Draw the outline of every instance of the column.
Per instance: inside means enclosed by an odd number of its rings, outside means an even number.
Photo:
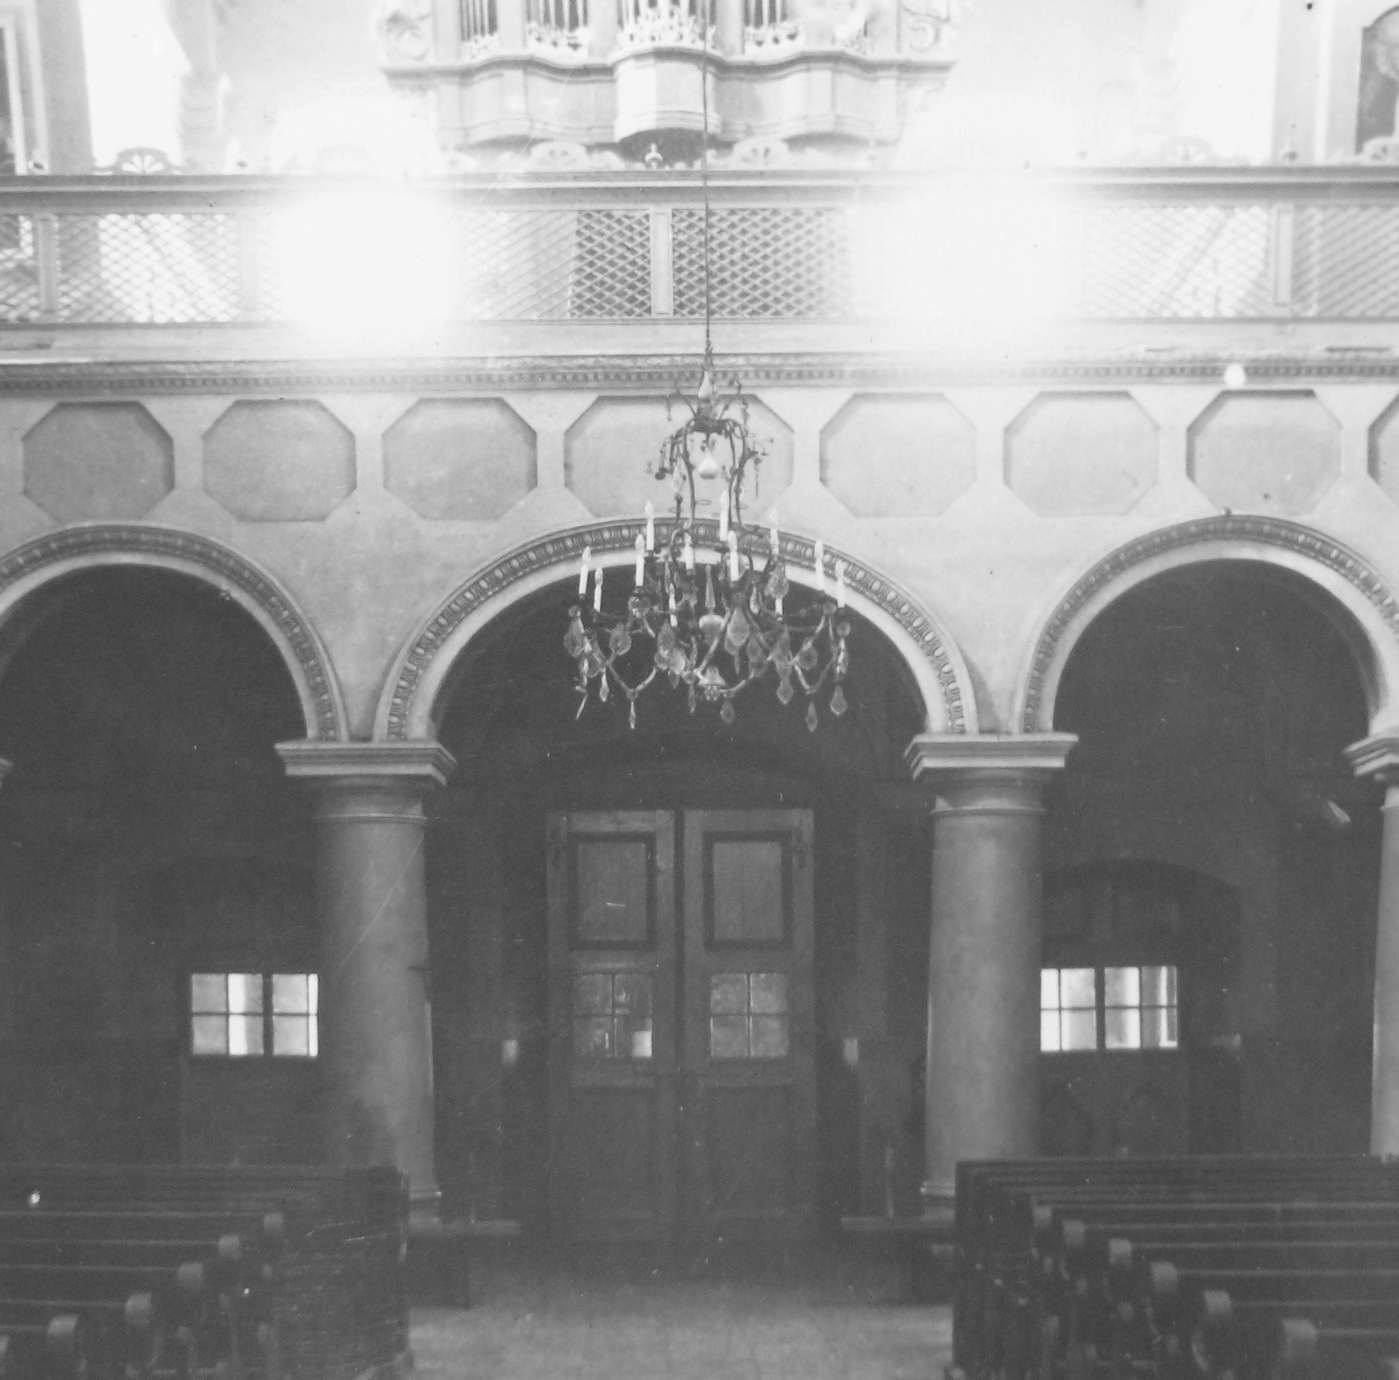
[[[48,171],[55,174],[89,174],[92,170],[92,144],[80,0],[44,0],[34,7],[46,105]],[[38,131],[30,131],[31,147],[35,144]]]
[[[1371,1151],[1380,1155],[1399,1155],[1399,731],[1365,738],[1344,751],[1357,776],[1372,778],[1384,787],[1373,1022]]]
[[[414,1213],[431,1215],[439,1196],[435,1174],[431,1026],[424,870],[425,794],[445,784],[455,764],[450,754],[436,742],[368,743],[291,742],[277,745],[288,774],[313,788],[317,839],[316,884],[321,941],[320,1044],[328,1162],[353,1166],[391,1163],[408,1172]]]
[[[1023,1158],[1038,1152],[1039,999],[1042,793],[1077,740],[1069,734],[1035,735],[940,735],[915,738],[906,755],[913,777],[934,793],[931,922],[925,1124],[925,1209],[945,1208],[953,1198],[956,1164],[962,1159]]]
[[[745,0],[716,0],[714,13],[717,45],[719,52],[726,57],[737,57],[742,55],[744,47],[745,25]]]

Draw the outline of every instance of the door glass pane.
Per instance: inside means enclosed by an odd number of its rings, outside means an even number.
[[[784,845],[779,839],[713,840],[709,855],[712,939],[717,943],[781,943],[786,933],[784,889]]]
[[[273,1011],[282,1014],[303,1014],[312,1010],[309,986],[309,974],[274,974],[272,980]]]
[[[576,872],[576,939],[584,944],[647,946],[651,943],[650,892],[650,843],[646,838],[632,839],[578,839],[575,844]]]
[[[1057,1052],[1061,1049],[1060,1030],[1060,1017],[1057,1010],[1041,1012],[1041,1052]]]
[[[228,1054],[233,1055],[250,1055],[263,1053],[263,1023],[261,1015],[233,1015],[228,1018],[229,1035],[228,1040]]]
[[[710,1021],[710,1056],[715,1059],[743,1059],[748,1057],[748,1023],[747,1016],[713,1015]]]
[[[275,1055],[298,1056],[307,1056],[311,1053],[310,1036],[311,1021],[307,1017],[294,1015],[290,1016],[273,1015],[273,1051]]]
[[[612,975],[606,972],[579,973],[574,977],[573,1010],[579,1014],[610,1014],[612,1007]]]
[[[1041,996],[1040,1003],[1042,1011],[1057,1011],[1059,1007],[1059,970],[1052,968],[1041,969]]]
[[[786,1013],[788,1009],[787,976],[785,972],[751,973],[750,978],[751,1001],[750,1008],[754,1013]]]
[[[748,994],[747,973],[721,973],[711,975],[710,1009],[712,1013],[745,1013],[748,1008]]]
[[[617,1022],[618,1029],[617,1048],[618,1056],[639,1060],[649,1060],[652,1056],[652,1042],[653,1030],[651,1018],[620,1017]]]
[[[612,1049],[613,1021],[609,1018],[588,1017],[574,1019],[573,1026],[575,1058],[586,1061],[604,1060],[610,1057]]]
[[[754,1016],[751,1022],[751,1052],[753,1058],[785,1058],[789,1052],[788,1021],[787,1016]]]
[[[263,987],[261,974],[228,974],[229,1011],[237,1013],[260,1013],[263,1008],[262,1001]]]
[[[650,973],[617,973],[614,978],[615,1008],[618,1012],[625,1012],[639,1016],[649,1016],[652,1012],[652,978]]]

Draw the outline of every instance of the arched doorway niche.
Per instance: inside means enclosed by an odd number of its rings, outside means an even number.
[[[1222,1123],[1237,1123],[1240,1149],[1281,1152],[1362,1150],[1369,1138],[1370,1043],[1380,831],[1375,786],[1356,779],[1343,755],[1388,708],[1394,656],[1385,636],[1393,600],[1333,548],[1325,565],[1290,549],[1277,561],[1228,542],[1167,549],[1135,564],[1111,557],[1097,571],[1116,569],[1116,578],[1084,579],[1049,622],[1060,636],[1041,638],[1040,697],[1028,696],[1025,713],[1050,711],[1054,728],[1078,734],[1079,743],[1050,795],[1045,840],[1046,872],[1092,865],[1186,869],[1237,897],[1237,946],[1222,932],[1233,924],[1202,890],[1169,902],[1167,887],[1133,903],[1136,928],[1085,903],[1075,921],[1083,940],[1075,966],[1096,968],[1099,1060],[1116,1071],[1101,1084],[1109,1101],[1151,1061],[1177,1118],[1168,1140],[1192,1150],[1229,1148]],[[1105,988],[1134,965],[1162,965],[1168,957],[1180,982],[1178,1050],[1113,1049],[1105,1034],[1114,999]],[[1045,925],[1045,971],[1062,964],[1053,924]],[[1047,1082],[1069,1056],[1047,1051],[1041,1059]],[[1215,1125],[1198,1112],[1212,1104]]]
[[[566,866],[551,818],[660,817],[678,852],[655,876],[675,893],[668,920],[685,944],[689,837],[702,812],[723,811],[735,832],[747,816],[810,811],[814,958],[804,977],[812,996],[815,1184],[808,1215],[817,1223],[857,1210],[883,1212],[887,1193],[914,1211],[921,1172],[921,1061],[926,1035],[928,840],[925,815],[911,808],[903,750],[927,718],[920,685],[881,630],[854,613],[848,714],[807,732],[802,702],[783,707],[767,684],[740,697],[736,723],[725,729],[713,708],[687,713],[683,696],[661,685],[640,697],[637,729],[628,729],[625,703],[589,701],[580,717],[572,666],[562,647],[576,574],[511,603],[474,635],[438,686],[435,715],[438,738],[460,762],[450,786],[433,797],[427,854],[439,1175],[449,1206],[523,1219],[527,1232],[562,1231],[546,1210],[560,1167],[550,1146],[559,1095],[550,1080],[561,1056],[557,932],[551,932],[551,867]],[[681,1197],[698,1191],[693,1180],[679,1184]]]
[[[519,548],[472,576],[437,607],[401,652],[387,680],[375,718],[375,739],[431,739],[441,715],[443,684],[471,640],[515,603],[575,577],[585,548],[594,566],[630,567],[634,560],[634,543],[645,527],[642,522],[614,522],[571,529]],[[827,550],[827,579],[831,579],[836,559],[846,562],[849,606],[883,635],[899,656],[919,691],[923,733],[975,734],[978,729],[974,687],[959,650],[938,619],[906,591],[871,566],[843,552]],[[780,541],[792,584],[815,589],[814,542],[785,532]]]
[[[109,548],[56,570],[60,557],[32,572],[22,600],[12,565],[0,638],[0,755],[12,764],[0,796],[0,1082],[6,1107],[0,1152],[12,1159],[258,1162],[315,1158],[318,1075],[313,1060],[233,1058],[268,1033],[271,1011],[252,1037],[230,1013],[207,1019],[224,1031],[223,1055],[196,1058],[191,974],[314,973],[316,943],[305,858],[311,842],[307,805],[282,768],[273,744],[306,733],[305,699],[279,644],[228,590],[185,569],[119,558]]]

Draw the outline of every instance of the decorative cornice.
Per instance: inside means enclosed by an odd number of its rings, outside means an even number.
[[[673,391],[676,374],[693,366],[692,353],[630,355],[524,356],[471,359],[321,360],[287,359],[257,360],[8,361],[0,350],[0,393],[29,396],[209,393],[313,393],[360,390],[419,393],[499,392],[545,389]],[[719,367],[742,376],[749,390],[792,385],[909,389],[1008,383],[1039,386],[1119,386],[1153,383],[1220,384],[1222,355],[1034,357],[979,360],[890,354],[755,352],[722,355]],[[1399,355],[1364,353],[1254,358],[1235,347],[1227,356],[1244,360],[1252,385],[1364,382],[1399,383]],[[80,341],[86,328],[39,329],[23,327],[24,339]],[[152,328],[149,338],[156,342],[167,328]],[[0,341],[17,332],[0,329]]]
[[[314,708],[314,721],[307,726],[319,739],[336,740],[341,734],[342,718],[333,688],[328,662],[310,625],[279,586],[233,550],[207,538],[176,529],[136,524],[88,524],[66,528],[30,541],[0,559],[0,594],[9,586],[50,566],[77,560],[100,562],[104,557],[166,559],[194,566],[219,583],[237,588],[273,622],[290,647]]]
[[[514,550],[469,579],[439,609],[423,628],[402,662],[390,702],[386,736],[391,740],[406,740],[414,696],[429,664],[471,614],[514,584],[542,570],[576,564],[586,546],[596,557],[610,552],[632,552],[645,524],[639,520],[623,520],[564,531]],[[967,716],[955,665],[934,623],[911,594],[847,554],[827,547],[824,566],[832,579],[837,561],[845,562],[847,586],[884,612],[908,634],[932,668],[942,694],[945,719],[952,733],[966,734]],[[782,556],[791,567],[815,571],[814,541],[784,532],[780,538]],[[698,528],[711,541],[717,541],[717,525],[705,520]],[[672,524],[664,519],[656,521],[658,541],[667,540]]]
[[[392,742],[341,742],[293,741],[276,744],[276,750],[284,764],[288,776],[317,786],[333,786],[349,782],[414,787],[445,786],[456,769],[455,757],[436,741],[415,740]]]
[[[990,775],[1023,778],[1043,777],[1063,770],[1068,754],[1078,741],[1077,735],[1063,733],[1024,734],[920,735],[912,740],[904,756],[914,781],[930,776],[933,783],[949,775]]]
[[[1196,520],[1148,533],[1113,551],[1082,576],[1058,605],[1036,644],[1021,722],[1026,734],[1038,728],[1045,681],[1069,624],[1099,593],[1136,566],[1173,551],[1201,544],[1241,542],[1278,548],[1317,563],[1348,581],[1376,610],[1399,643],[1399,601],[1365,560],[1344,544],[1307,527],[1277,518],[1243,515],[1226,515]]]
[[[1355,775],[1363,778],[1372,777],[1385,786],[1399,785],[1399,731],[1391,731],[1371,736],[1344,749],[1342,753],[1350,764]]]

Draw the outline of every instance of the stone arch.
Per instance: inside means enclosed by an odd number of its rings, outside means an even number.
[[[91,524],[69,527],[29,541],[0,558],[0,627],[11,620],[30,594],[56,580],[79,571],[122,566],[167,570],[201,580],[237,602],[271,638],[290,673],[305,720],[308,740],[345,740],[348,736],[345,710],[327,653],[310,622],[278,582],[231,549],[210,539],[177,529],[136,524]]]
[[[1074,581],[1041,624],[1017,688],[1015,721],[1026,734],[1051,730],[1060,679],[1076,644],[1098,614],[1125,592],[1158,574],[1192,564],[1223,561],[1250,561],[1295,573],[1315,592],[1317,605],[1347,640],[1356,658],[1373,732],[1394,722],[1399,681],[1399,600],[1369,562],[1345,545],[1306,526],[1271,517],[1230,515],[1200,519],[1149,533],[1111,552]]]
[[[636,539],[645,526],[641,521],[616,521],[579,527],[551,535],[505,554],[474,574],[436,608],[398,655],[376,714],[375,738],[393,740],[432,737],[437,701],[450,668],[469,641],[506,608],[535,592],[576,575],[583,547],[591,547],[594,563],[609,567],[632,563]],[[849,607],[881,631],[906,663],[919,689],[929,732],[959,734],[978,732],[972,680],[951,637],[914,597],[892,581],[848,554],[827,548],[828,577],[836,559],[845,561]],[[780,539],[791,582],[814,588],[814,541],[786,532]],[[659,521],[659,536],[664,539],[668,523]]]

